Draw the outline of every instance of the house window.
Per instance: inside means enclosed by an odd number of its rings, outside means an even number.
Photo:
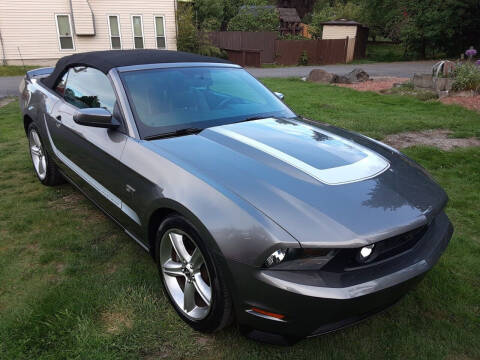
[[[165,49],[166,47],[165,25],[165,20],[163,16],[155,16],[155,22],[156,40],[157,48],[161,49]]]
[[[60,50],[74,50],[74,45],[70,20],[70,16],[67,14],[60,14],[56,16],[57,30],[59,38]]]
[[[134,48],[137,49],[142,49],[144,48],[143,29],[142,16],[138,15],[134,15],[133,17],[132,15],[132,26],[134,41]]]
[[[121,49],[122,47],[121,40],[121,36],[119,20],[119,16],[115,15],[110,15],[108,18],[109,26],[109,30],[111,46],[111,49]]]

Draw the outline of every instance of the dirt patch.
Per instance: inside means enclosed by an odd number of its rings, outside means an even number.
[[[16,100],[15,98],[9,97],[3,97],[5,98],[0,98],[0,107],[2,107]]]
[[[207,346],[211,345],[213,341],[213,337],[209,336],[207,336],[201,335],[203,336],[199,336],[195,337],[195,340],[198,345],[203,346]]]
[[[467,97],[463,96],[453,96],[442,98],[440,101],[445,104],[457,104],[466,108],[473,110],[480,111],[480,95],[476,95],[476,96]]]
[[[448,137],[452,132],[448,130],[428,130],[416,132],[407,132],[390,135],[383,139],[384,142],[396,148],[400,149],[417,145],[424,145],[436,147],[445,150],[450,150],[459,147],[465,147],[480,146],[480,140],[476,138],[450,138]]]
[[[394,77],[379,77],[377,78],[372,78],[368,81],[359,83],[351,84],[333,84],[342,87],[351,88],[360,91],[367,91],[380,92],[392,88],[395,83],[404,83],[410,80],[408,78]]]
[[[142,359],[147,360],[166,359],[170,357],[171,355],[171,351],[168,349],[164,350],[159,350],[154,352],[143,354]]]
[[[51,201],[49,204],[54,207],[61,210],[65,210],[70,209],[76,207],[83,197],[80,193],[76,192],[72,193],[64,196],[58,199]]]
[[[133,327],[133,321],[130,314],[126,312],[121,312],[117,311],[115,312],[106,312],[101,315],[102,322],[103,322],[107,333],[112,334],[118,334],[126,328],[129,329]]]
[[[62,273],[65,269],[66,265],[62,263],[57,263],[55,267],[57,272],[58,273]]]
[[[115,273],[117,270],[117,265],[115,264],[108,264],[108,265],[105,270],[105,273],[110,275],[111,274]]]

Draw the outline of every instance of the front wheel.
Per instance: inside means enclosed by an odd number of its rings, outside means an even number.
[[[155,252],[160,275],[165,293],[177,312],[183,320],[196,330],[204,332],[212,332],[217,331],[228,325],[231,319],[232,309],[231,299],[220,271],[212,256],[208,251],[194,226],[181,216],[172,216],[163,221],[157,232]]]
[[[52,158],[49,155],[41,140],[38,127],[32,122],[28,127],[27,133],[28,137],[30,153],[34,169],[37,176],[41,183],[48,186],[52,186],[60,184],[64,182],[64,180]]]

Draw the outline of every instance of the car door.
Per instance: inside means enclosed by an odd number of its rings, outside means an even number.
[[[125,168],[120,159],[128,136],[125,134],[123,116],[118,106],[115,92],[109,78],[101,72],[93,68],[85,67],[74,67],[69,70],[64,88],[62,100],[57,103],[53,110],[48,123],[48,128],[55,154],[63,164],[63,169],[82,191],[119,222],[128,230],[135,234],[139,233],[140,221],[137,214],[130,206],[131,199],[126,187],[124,176]],[[116,129],[110,129],[86,126],[75,123],[74,115],[80,108],[106,108],[122,125]]]

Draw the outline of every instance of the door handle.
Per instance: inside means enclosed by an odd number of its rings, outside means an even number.
[[[61,127],[61,119],[62,119],[61,115],[57,115],[56,118],[57,122],[56,120],[56,127],[59,128]]]

